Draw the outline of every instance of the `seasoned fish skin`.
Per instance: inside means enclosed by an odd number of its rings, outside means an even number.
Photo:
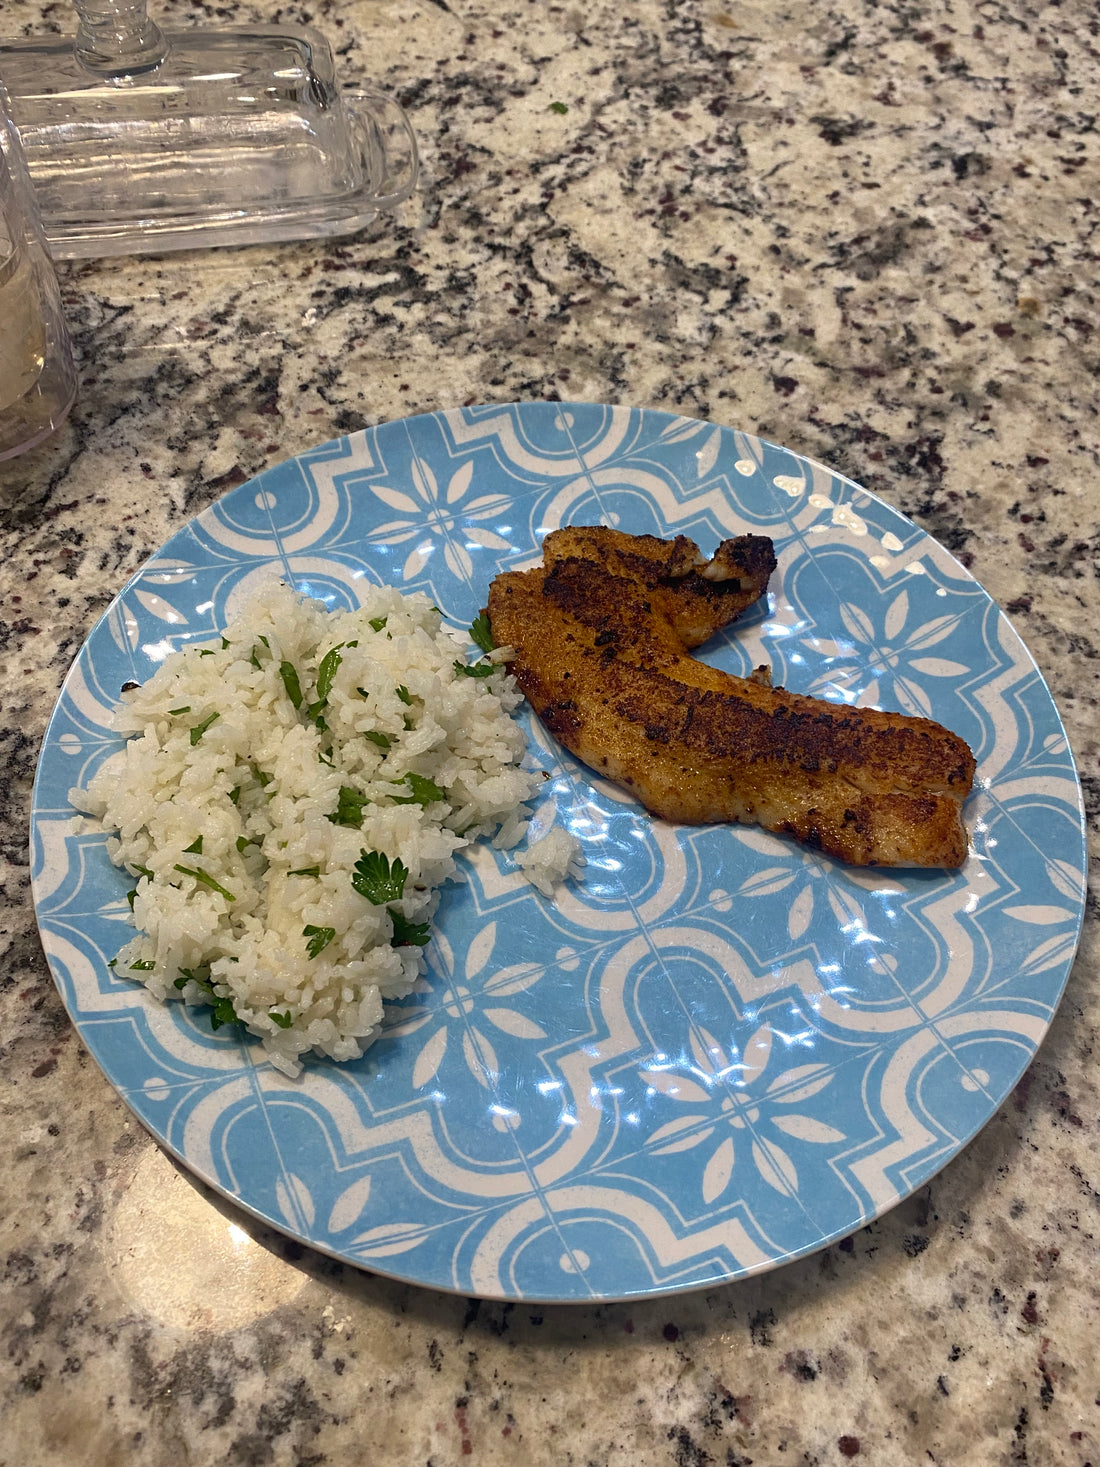
[[[635,585],[630,605],[673,629],[680,651],[701,645],[760,598],[776,565],[773,543],[766,537],[747,535],[722,542],[713,558],[708,562],[693,540],[681,535],[670,541],[647,535],[633,535],[599,526],[562,528],[546,535],[543,545],[543,564],[552,575],[567,561],[579,560]],[[631,625],[638,630],[637,615]]]
[[[653,814],[684,823],[739,821],[788,835],[852,865],[956,867],[968,854],[960,808],[973,783],[974,759],[964,741],[930,720],[830,703],[771,687],[763,669],[750,679],[733,678],[686,653],[762,595],[775,560],[769,541],[753,536],[725,542],[714,562],[703,562],[691,541],[661,541],[576,529],[547,537],[542,568],[499,575],[490,586],[488,612],[496,642],[512,647],[511,670],[547,729],[587,765],[634,793]],[[706,572],[717,561],[727,580],[710,581]],[[721,599],[706,587],[728,585]]]

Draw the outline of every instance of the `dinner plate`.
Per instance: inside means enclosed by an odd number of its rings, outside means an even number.
[[[82,1040],[141,1122],[198,1177],[272,1226],[348,1263],[425,1285],[498,1300],[589,1301],[666,1294],[736,1279],[818,1249],[882,1214],[936,1173],[989,1119],[1034,1055],[1063,992],[1079,934],[1086,885],[1083,809],[1074,763],[1049,691],[1016,633],[983,589],[941,546],[873,495],[827,468],[742,432],[662,413],[588,404],[533,403],[459,408],[383,425],[308,451],[234,489],[181,529],[129,583],[95,628],[68,675],[42,748],[33,804],[33,886],[40,932],[52,971]],[[281,1075],[236,1025],[211,1032],[208,1010],[158,1002],[107,966],[128,935],[127,875],[109,864],[103,835],[76,829],[66,795],[120,746],[108,719],[122,683],[146,678],[172,649],[214,636],[251,585],[277,575],[331,607],[353,605],[368,582],[425,592],[458,628],[470,625],[496,572],[536,564],[543,534],[560,525],[605,523],[631,532],[691,536],[708,555],[722,538],[750,531],[773,537],[779,564],[766,597],[701,653],[734,674],[768,661],[777,684],[820,697],[932,716],[967,739],[978,761],[976,788],[965,809],[971,852],[958,872],[849,869],[779,836],[731,825],[691,828],[660,822],[566,754],[524,710],[530,760],[546,773],[533,831],[557,822],[581,839],[587,868],[550,901],[526,883],[511,857],[479,845],[442,901],[421,992],[389,1009],[382,1038],[356,1063],[310,1060],[298,1081]]]

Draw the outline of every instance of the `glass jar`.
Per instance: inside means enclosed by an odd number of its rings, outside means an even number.
[[[9,114],[6,93],[0,84],[0,461],[25,451],[47,438],[64,420],[75,397],[76,379],[69,337],[63,317],[58,284],[43,233],[18,134]]]

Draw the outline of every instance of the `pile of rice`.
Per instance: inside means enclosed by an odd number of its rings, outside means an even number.
[[[467,639],[455,636],[424,596],[368,587],[359,610],[331,612],[275,582],[252,596],[218,642],[172,653],[147,683],[123,693],[112,726],[129,740],[70,801],[108,831],[110,858],[138,878],[131,900],[137,934],[116,956],[115,973],[141,981],[158,997],[211,1005],[213,1024],[237,1020],[262,1041],[272,1063],[291,1076],[301,1071],[300,1056],[311,1051],[342,1061],[359,1056],[379,1031],[384,1001],[408,995],[424,967],[424,951],[442,883],[456,875],[455,853],[482,836],[507,849],[523,838],[541,775],[521,767],[525,736],[510,715],[522,699],[495,652],[470,663]],[[545,891],[580,867],[578,842],[557,828],[521,857],[526,876]]]

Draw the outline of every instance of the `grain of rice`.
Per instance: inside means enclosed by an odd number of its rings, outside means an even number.
[[[526,878],[547,897],[553,897],[555,885],[568,878],[579,879],[586,861],[577,838],[559,826],[554,826],[543,836],[529,845],[526,851],[517,856],[516,861]]]

